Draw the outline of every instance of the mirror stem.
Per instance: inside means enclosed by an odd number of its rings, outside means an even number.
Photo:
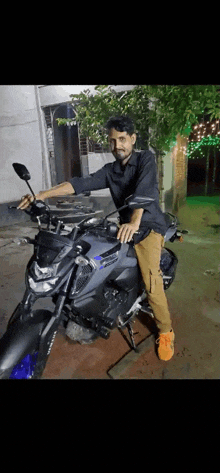
[[[31,192],[34,197],[35,199],[36,197],[30,185],[26,179],[26,182]]]
[[[107,215],[104,220],[104,226],[106,225],[107,219],[107,218],[115,213],[120,211],[128,207],[128,204],[125,205],[115,210]]]

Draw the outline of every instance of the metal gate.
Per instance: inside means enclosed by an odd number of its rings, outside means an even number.
[[[49,163],[50,167],[51,179],[52,186],[57,185],[57,175],[56,162],[55,147],[54,128],[53,124],[54,120],[54,115],[57,109],[62,105],[67,105],[67,103],[62,103],[51,106],[43,107],[45,122],[46,134],[48,151],[49,155]],[[89,152],[97,153],[101,153],[106,152],[106,148],[99,144],[93,141],[87,137],[82,137],[80,132],[80,128],[78,126],[79,151],[80,157],[81,173],[83,177],[89,175],[88,166],[88,156]]]
[[[48,106],[50,107],[45,107],[43,108],[45,121],[46,132],[47,144],[49,155],[49,162],[52,186],[55,186],[57,183],[57,175],[56,171],[55,154],[54,138],[53,121],[53,117],[55,110],[58,106]]]

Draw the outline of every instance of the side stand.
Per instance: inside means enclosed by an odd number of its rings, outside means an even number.
[[[132,326],[132,322],[128,322],[125,326],[126,326],[129,334],[132,347],[136,353],[137,351],[138,353],[138,349],[135,343],[134,336],[134,334]]]

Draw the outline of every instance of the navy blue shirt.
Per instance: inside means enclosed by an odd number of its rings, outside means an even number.
[[[137,152],[133,151],[128,163],[123,167],[119,161],[108,163],[95,173],[91,174],[87,177],[73,177],[69,181],[77,194],[87,191],[109,188],[113,200],[116,208],[123,206],[125,198],[132,196],[134,197],[139,196],[150,197],[156,199],[146,207],[143,213],[139,230],[140,234],[133,237],[136,244],[147,236],[152,229],[156,232],[164,236],[166,231],[166,224],[163,213],[160,208],[159,203],[159,194],[157,168],[155,156],[150,150]],[[120,211],[120,223],[129,223],[134,209],[128,208]]]

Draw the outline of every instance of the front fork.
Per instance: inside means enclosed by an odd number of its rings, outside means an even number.
[[[33,378],[37,378],[41,376],[45,366],[51,350],[60,322],[62,311],[69,289],[71,282],[72,274],[71,270],[66,281],[60,290],[56,303],[54,312],[52,316],[40,336],[40,340],[38,352],[38,356],[37,363],[35,369]],[[8,325],[12,323],[19,318],[21,321],[25,321],[29,318],[34,316],[32,309],[33,305],[38,298],[39,297],[34,294],[27,288],[24,294],[22,301],[18,305],[13,313]]]
[[[55,311],[54,311],[53,315],[44,329],[41,335],[40,340],[38,358],[37,363],[34,374],[34,378],[40,377],[43,371],[52,348],[55,338],[60,322],[62,314],[62,310],[70,287],[72,276],[73,271],[70,271],[69,275],[65,283],[59,293],[55,307]]]
[[[9,318],[8,326],[13,322],[15,322],[18,318],[22,321],[26,321],[28,318],[33,317],[32,308],[34,304],[38,297],[34,294],[30,292],[31,291],[27,288],[26,288],[22,301],[18,304],[13,313],[10,319]]]

